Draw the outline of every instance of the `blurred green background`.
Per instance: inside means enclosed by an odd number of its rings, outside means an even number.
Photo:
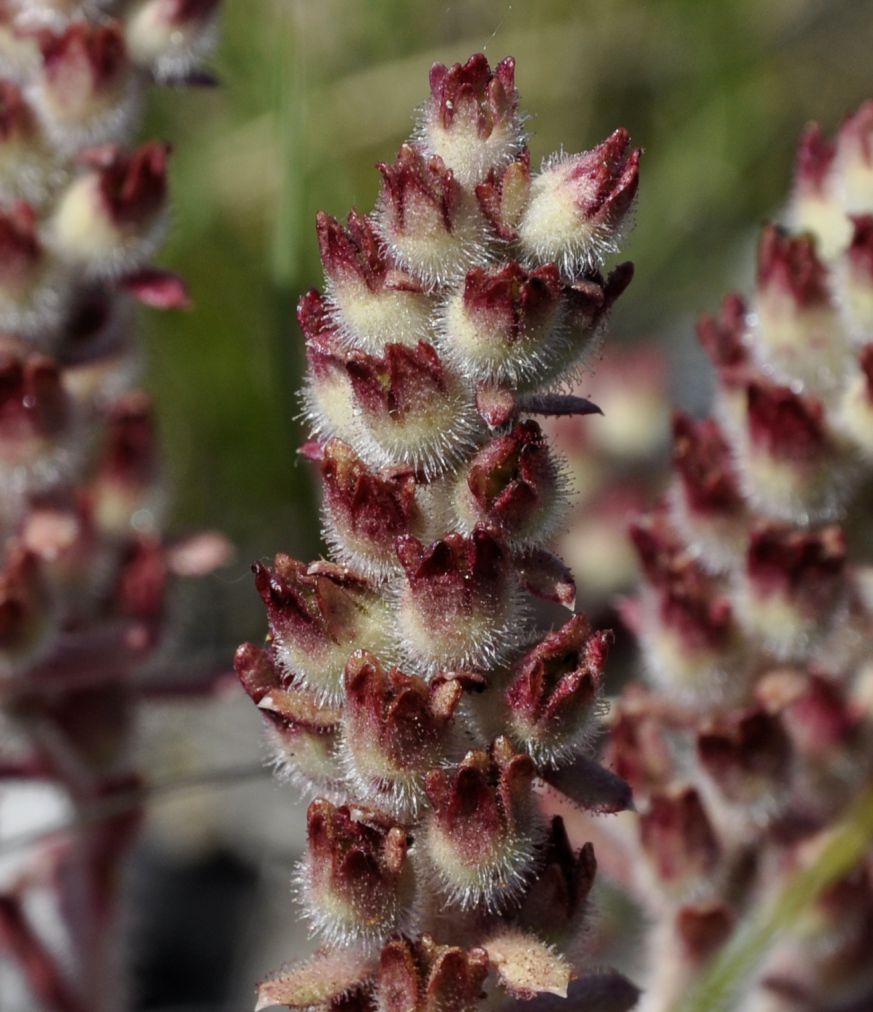
[[[625,252],[637,264],[637,277],[613,319],[613,339],[656,338],[669,344],[679,399],[694,399],[700,362],[690,336],[695,313],[713,307],[727,286],[749,282],[756,225],[777,212],[788,187],[796,137],[806,121],[814,117],[830,128],[873,90],[870,56],[873,4],[856,0],[514,0],[471,0],[447,3],[419,0],[228,0],[217,64],[223,87],[183,97],[167,90],[154,102],[150,131],[175,139],[173,234],[162,260],[188,277],[197,307],[189,314],[147,317],[150,385],[156,396],[174,499],[174,528],[219,527],[232,536],[240,551],[227,581],[222,637],[261,636],[263,621],[246,571],[249,560],[283,549],[307,557],[318,551],[316,504],[308,470],[295,456],[302,436],[296,417],[302,352],[293,312],[297,296],[320,280],[313,220],[318,208],[342,216],[351,205],[369,210],[378,189],[377,159],[390,159],[412,126],[412,111],[426,96],[428,68],[433,61],[454,62],[482,49],[493,61],[514,54],[523,106],[528,112],[534,163],[557,147],[584,150],[621,124],[646,151],[636,225]]]

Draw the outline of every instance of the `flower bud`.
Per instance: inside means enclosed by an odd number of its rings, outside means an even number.
[[[140,531],[158,526],[162,505],[162,495],[157,483],[159,473],[153,410],[150,398],[140,391],[134,391],[113,404],[108,413],[106,439],[96,473],[90,484],[89,491],[95,524],[104,536],[119,538],[128,534],[133,524]]]
[[[475,409],[458,380],[446,369],[431,345],[421,342],[415,348],[388,343],[381,358],[354,351],[349,355],[346,366],[364,438],[350,441],[364,459],[378,466],[404,466],[423,471],[428,476],[435,476],[448,468],[475,445],[474,436],[479,425]]]
[[[811,396],[795,393],[791,388],[757,380],[746,385],[747,419],[745,428],[734,447],[737,469],[744,494],[753,507],[774,518],[807,524],[832,519],[839,515],[854,486],[854,476],[846,449],[834,439],[828,428],[822,403]]]
[[[640,154],[639,149],[628,152],[629,136],[625,130],[619,129],[597,147],[580,155],[559,155],[545,164],[540,174],[533,179],[528,202],[518,227],[520,246],[526,256],[536,263],[556,262],[568,278],[574,278],[584,270],[593,268],[617,250],[621,229],[637,192]]]
[[[39,237],[34,209],[28,203],[16,202],[6,210],[0,209],[0,329],[16,334],[26,339],[39,336],[44,340],[55,331],[61,319],[63,311],[65,281],[60,277],[58,269],[52,265]]]
[[[673,774],[673,760],[662,723],[652,710],[648,693],[638,685],[624,690],[617,706],[611,711],[609,721],[609,734],[602,763],[630,785],[635,799],[645,798],[653,791],[665,787]]]
[[[328,944],[374,946],[402,927],[413,893],[412,870],[406,856],[410,842],[406,832],[375,811],[357,806],[335,806],[322,798],[310,803],[307,815],[307,851],[300,868],[299,879],[301,894],[312,926]]]
[[[830,292],[828,274],[816,253],[814,240],[808,235],[793,237],[770,225],[763,233],[758,251],[757,326],[752,329],[752,350],[761,365],[779,381],[791,384],[798,382],[806,389],[815,392],[828,391],[839,383],[846,366],[849,346]]]
[[[543,545],[551,539],[565,517],[566,481],[557,463],[550,453],[547,442],[538,424],[530,419],[519,423],[506,435],[496,437],[481,450],[461,473],[452,495],[452,508],[458,528],[467,535],[480,523],[499,533],[512,547],[521,548]]]
[[[780,719],[759,708],[722,715],[707,721],[697,733],[697,758],[707,777],[709,794],[728,809],[724,822],[742,833],[755,826],[759,828],[785,807],[791,782],[792,748]]]
[[[313,289],[300,299],[297,310],[297,318],[305,339],[307,370],[303,399],[308,419],[316,435],[324,439],[334,436],[357,445],[364,439],[356,414],[352,387],[346,365],[348,356],[342,348],[342,339],[329,313],[328,305],[320,293]]]
[[[446,755],[452,717],[463,692],[461,684],[454,680],[435,681],[429,687],[420,678],[404,674],[396,668],[386,671],[374,655],[362,650],[351,655],[345,671],[345,704],[343,712],[343,760],[349,782],[364,801],[404,821],[416,818],[424,798],[424,776]]]
[[[10,353],[0,353],[0,472],[3,476],[3,494],[12,496],[43,489],[58,481],[70,463],[69,439],[74,421],[74,412],[63,385],[60,369],[55,361],[43,355],[20,356]]]
[[[507,383],[514,387],[542,378],[554,360],[567,354],[570,338],[563,288],[557,268],[553,263],[528,271],[513,261],[497,270],[477,266],[467,274],[464,285],[451,294],[443,308],[438,330],[439,346],[447,361],[469,380],[476,382]]]
[[[519,914],[520,923],[546,942],[559,943],[576,939],[584,928],[582,923],[588,907],[587,900],[594,883],[597,866],[593,845],[587,843],[577,851],[572,849],[562,818],[556,815],[552,820],[544,849],[543,866],[538,876],[536,888],[530,890],[524,898]]]
[[[465,64],[455,64],[449,68],[437,62],[430,70],[430,98],[422,110],[418,134],[428,153],[439,156],[463,186],[470,187],[478,183],[493,169],[499,168],[514,158],[524,144],[524,134],[518,110],[518,96],[515,84],[515,61],[511,58],[504,59],[492,70],[485,55],[480,53],[470,57]]]
[[[530,152],[525,146],[516,159],[500,170],[492,169],[485,180],[476,186],[475,192],[482,214],[500,238],[508,242],[514,242],[518,237],[518,229],[523,213],[528,201],[531,187]]]
[[[339,736],[340,710],[319,702],[316,696],[297,685],[286,686],[269,652],[249,643],[245,643],[237,649],[234,663],[237,674],[244,688],[262,715],[275,765],[281,776],[296,783],[305,790],[337,792],[342,780],[335,754]]]
[[[345,229],[336,220],[321,212],[317,215],[316,224],[322,260],[332,302],[335,308],[335,323],[347,343],[371,354],[380,354],[388,343],[414,345],[430,337],[429,301],[418,281],[390,264],[371,218],[351,211]]]
[[[752,532],[748,548],[745,571],[741,578],[738,596],[738,612],[749,636],[779,658],[801,660],[808,655],[812,647],[823,638],[836,621],[844,621],[847,602],[847,587],[845,578],[846,546],[844,535],[837,526],[811,531],[771,523],[758,525]]]
[[[529,755],[515,754],[506,739],[497,739],[490,754],[477,751],[468,753],[460,765],[450,770],[436,768],[426,778],[426,789],[433,811],[426,830],[425,851],[440,887],[450,905],[465,910],[477,907],[499,912],[516,902],[530,880],[536,861],[536,845],[539,835],[531,787],[535,769]]]
[[[307,565],[282,554],[275,556],[273,569],[258,563],[253,567],[257,588],[266,606],[275,656],[286,677],[295,679],[327,703],[339,702],[342,697],[342,680],[346,662],[353,651],[363,645],[381,657],[390,651],[387,640],[388,608],[383,596],[375,592],[368,583],[341,566],[323,562]]]
[[[216,24],[220,0],[142,0],[133,7],[127,23],[126,36],[132,60],[139,65],[150,68],[159,81],[175,82],[183,80],[211,54],[216,42]]]
[[[398,539],[397,552],[404,574],[398,603],[397,630],[411,664],[432,674],[440,671],[493,666],[506,657],[522,634],[517,591],[507,550],[493,534],[477,527],[469,537],[453,533],[427,547],[415,537],[407,535]]]
[[[842,434],[849,438],[867,460],[873,459],[873,342],[862,348],[858,356],[858,367],[850,374],[848,383],[838,407],[836,421]]]
[[[674,482],[670,500],[671,518],[691,548],[698,552],[701,563],[708,569],[715,572],[729,571],[742,551],[747,534],[749,519],[733,468],[731,449],[714,419],[696,421],[677,411],[673,420],[673,458]]]
[[[9,678],[37,659],[50,648],[55,632],[56,614],[53,601],[46,586],[37,555],[14,542],[8,545],[5,560],[0,573],[0,678]]]
[[[167,195],[167,172],[168,146],[157,142],[149,142],[129,154],[113,148],[102,152],[99,165],[74,180],[61,196],[52,223],[54,245],[61,257],[96,277],[109,277],[143,266],[162,240],[165,226]]]
[[[427,157],[414,146],[403,144],[393,164],[379,163],[383,184],[377,212],[378,226],[385,244],[398,263],[428,286],[440,285],[460,276],[484,257],[485,223],[476,201],[463,189],[453,173],[438,156]]]
[[[818,124],[811,122],[803,133],[798,148],[790,207],[790,216],[793,229],[799,233],[810,232],[815,235],[818,247],[825,258],[831,260],[844,249],[850,237],[850,225],[841,201],[838,176],[835,165],[836,144],[825,136]]]
[[[436,943],[428,934],[413,941],[393,939],[381,951],[375,997],[377,1012],[472,1012],[481,1003],[483,985],[489,970],[488,954],[481,948],[464,949]]]
[[[422,531],[425,523],[422,509],[416,498],[417,486],[414,473],[408,470],[378,472],[368,469],[345,443],[332,438],[324,448],[320,464],[324,495],[325,538],[331,546],[337,559],[374,578],[382,578],[399,568],[395,547],[396,539],[403,535]]]
[[[873,340],[873,214],[853,217],[851,238],[836,271],[840,307],[847,330],[855,343],[861,345]]]
[[[857,111],[842,124],[837,135],[836,171],[844,212],[849,215],[870,213],[873,208],[873,125],[873,101],[867,101],[860,106]]]
[[[728,431],[732,432],[744,424],[746,416],[746,397],[745,388],[751,368],[746,338],[749,330],[747,309],[742,297],[733,292],[724,298],[719,317],[703,313],[698,321],[695,329],[699,340],[717,372],[716,406],[717,414]]]
[[[591,632],[587,619],[581,615],[574,615],[563,627],[550,633],[522,658],[506,691],[506,702],[509,709],[508,727],[513,738],[540,765],[561,765],[589,747],[600,722],[604,708],[601,697],[604,668],[609,648],[614,638],[610,631]]]
[[[78,19],[58,35],[46,33],[42,40],[42,71],[30,94],[36,113],[53,144],[62,151],[72,153],[86,147],[115,142],[121,139],[127,131],[135,103],[135,84],[121,26],[114,21],[97,24]]]
[[[648,809],[639,816],[640,843],[650,863],[650,871],[654,879],[650,886],[657,895],[681,900],[704,889],[713,887],[712,877],[717,868],[720,854],[720,846],[698,793],[692,786],[678,786],[652,795]]]
[[[18,85],[11,81],[0,79],[0,201],[7,203],[20,199],[35,202],[43,200],[52,164],[44,147],[34,115]]]
[[[683,545],[661,517],[657,516],[633,524],[630,533],[642,564],[645,580],[635,629],[654,682],[667,691],[676,693],[695,705],[704,706],[743,694],[745,687],[739,679],[743,669],[744,643],[729,599],[721,593],[712,577],[705,573],[695,555]]]

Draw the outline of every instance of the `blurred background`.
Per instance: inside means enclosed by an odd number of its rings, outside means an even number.
[[[153,104],[149,132],[175,139],[173,233],[162,262],[187,276],[196,305],[190,314],[146,314],[149,385],[157,401],[176,531],[221,528],[236,544],[236,560],[219,577],[179,602],[175,653],[193,667],[229,668],[236,643],[263,637],[264,619],[247,567],[280,549],[307,559],[320,552],[316,499],[310,473],[295,453],[302,439],[296,395],[304,356],[293,313],[298,295],[321,281],[312,219],[319,208],[338,216],[372,207],[379,183],[374,162],[390,158],[411,129],[413,109],[426,97],[429,64],[462,60],[481,49],[494,61],[513,54],[535,162],[555,149],[585,150],[622,124],[645,153],[636,225],[623,254],[637,263],[637,277],[613,317],[611,342],[657,341],[668,355],[671,395],[683,405],[705,402],[707,370],[693,342],[693,320],[699,311],[714,308],[725,289],[750,283],[757,226],[778,211],[789,185],[794,146],[803,124],[815,118],[829,129],[872,91],[873,5],[852,0],[736,0],[718,4],[691,0],[470,0],[228,0],[216,67],[223,86],[180,98],[167,90]],[[143,759],[156,783],[148,831],[131,882],[130,945],[137,1007],[145,1011],[247,1009],[258,977],[308,946],[289,889],[290,865],[301,844],[301,813],[293,787],[274,787],[263,764],[257,713],[230,685],[217,701],[156,705],[142,732]],[[599,400],[596,374],[588,392]]]

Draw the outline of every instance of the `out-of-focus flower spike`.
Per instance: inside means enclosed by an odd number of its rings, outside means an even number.
[[[307,851],[299,871],[300,892],[312,926],[328,945],[360,946],[372,951],[402,926],[413,897],[413,871],[407,856],[410,843],[407,832],[376,811],[358,806],[334,806],[322,798],[310,803],[307,815]]]
[[[838,132],[836,142],[837,149],[835,166],[838,179],[837,184],[845,213],[852,215],[873,213],[873,101],[865,101],[841,126]]]
[[[743,492],[752,506],[766,515],[791,522],[814,523],[838,518],[854,487],[854,465],[848,449],[831,431],[821,402],[815,398],[763,380],[749,382],[746,389],[747,413],[746,425],[734,445],[737,472]]]
[[[378,1012],[470,1012],[478,1006],[483,994],[483,985],[489,970],[488,954],[480,946],[467,950],[437,943],[427,934],[415,940],[393,940],[382,949],[374,998]]]
[[[831,390],[840,383],[848,358],[849,344],[830,290],[829,274],[817,254],[814,239],[808,235],[789,236],[774,225],[764,230],[759,246],[756,309],[757,324],[751,329],[751,348],[760,365],[778,381],[793,384],[800,383],[806,391],[821,393]]]
[[[850,376],[848,384],[839,404],[835,420],[841,432],[846,435],[867,460],[873,459],[873,343],[864,346],[859,352],[857,367]]]
[[[193,74],[201,70],[203,62],[210,57],[217,41],[217,23],[220,0],[141,0],[135,3],[127,16],[126,35],[131,58],[138,65],[150,69],[158,81],[176,84],[183,83]]]
[[[797,232],[811,232],[816,236],[818,247],[824,259],[832,260],[845,246],[849,239],[850,229],[842,203],[835,161],[837,150],[836,144],[826,136],[817,123],[810,123],[801,136],[796,157],[793,188],[789,206],[791,225]]]
[[[257,588],[267,608],[273,646],[278,663],[288,678],[298,678],[302,684],[328,703],[336,703],[342,699],[342,680],[346,662],[354,650],[363,646],[373,651],[378,656],[390,656],[388,605],[381,594],[343,567],[327,563],[313,563],[308,566],[285,555],[276,555],[272,569],[259,563],[253,566]]]
[[[374,578],[383,578],[399,568],[395,548],[396,539],[405,534],[422,534],[426,519],[417,497],[418,488],[413,471],[403,470],[379,472],[368,469],[346,443],[332,439],[322,449],[320,468],[324,484],[324,514],[327,528],[324,536],[331,545],[337,559]]]
[[[824,637],[835,622],[845,618],[848,590],[846,579],[846,543],[842,530],[834,526],[812,531],[770,523],[759,525],[752,531],[748,546],[745,569],[740,575],[737,597],[738,615],[750,637],[781,659],[801,660]]]
[[[348,356],[346,367],[363,437],[349,440],[356,451],[373,466],[411,467],[433,478],[456,464],[475,447],[480,423],[474,407],[461,383],[444,365],[432,345],[422,342],[413,348],[398,344],[388,344],[381,358],[354,351]]]
[[[472,187],[481,181],[487,174],[511,161],[523,146],[525,138],[518,109],[518,97],[515,81],[515,61],[511,58],[504,59],[492,70],[485,55],[480,53],[469,58],[466,63],[449,67],[434,63],[430,73],[431,96],[422,110],[419,127],[420,139],[428,152],[439,156],[463,186]]]
[[[45,249],[38,232],[36,215],[32,205],[19,201],[0,211],[0,329],[27,339],[39,336],[48,344],[53,343],[44,339],[56,333],[66,308],[66,297],[69,280]]]
[[[638,188],[640,150],[629,151],[629,134],[620,128],[597,147],[580,155],[560,155],[547,162],[532,182],[529,200],[518,227],[519,243],[526,257],[535,263],[557,262],[568,278],[574,278],[585,270],[595,268],[604,258],[617,250],[623,225]]]
[[[745,644],[729,598],[719,589],[715,580],[703,570],[695,555],[680,541],[660,513],[633,524],[630,533],[643,567],[644,579],[635,629],[653,680],[665,690],[677,694],[693,705],[701,708],[742,695],[746,688],[742,678]]]
[[[468,273],[463,284],[451,294],[442,310],[438,328],[438,345],[448,361],[471,382],[506,384],[516,387],[544,378],[557,358],[565,358],[571,343],[567,303],[557,266],[548,264],[529,271],[513,261],[497,269],[477,267]]]
[[[447,754],[451,720],[463,692],[460,682],[454,680],[434,681],[429,688],[422,679],[405,674],[396,669],[386,670],[375,656],[365,651],[357,651],[347,663],[344,680],[345,700],[342,719],[343,733],[343,762],[347,779],[363,801],[405,822],[417,818],[424,803],[424,776]]]
[[[524,147],[518,157],[501,170],[491,170],[485,180],[476,186],[475,193],[483,215],[499,237],[509,243],[518,239],[518,228],[529,198],[531,185],[530,154],[528,148]]]
[[[321,254],[330,297],[335,307],[335,323],[348,344],[369,353],[380,354],[388,343],[415,345],[420,341],[430,339],[430,305],[418,280],[392,265],[386,254],[372,219],[352,211],[349,215],[347,228],[323,212],[317,216],[316,224]]]
[[[550,453],[544,436],[537,422],[527,420],[517,424],[510,432],[489,442],[460,473],[452,497],[453,514],[460,531],[468,535],[479,523],[494,528],[513,548],[522,549],[542,545],[550,541],[566,514],[561,507],[566,500],[565,481],[559,465]]]
[[[142,267],[162,241],[166,222],[168,145],[150,141],[129,154],[113,148],[100,152],[98,165],[72,182],[60,198],[52,222],[52,242],[59,256],[95,277],[111,277]]]
[[[697,421],[678,411],[673,418],[673,465],[675,478],[670,499],[671,519],[691,548],[697,550],[703,567],[716,572],[728,572],[735,566],[748,532],[749,516],[734,472],[731,450],[717,422],[712,419]]]
[[[526,629],[509,554],[505,546],[488,529],[476,528],[469,537],[454,533],[427,546],[411,535],[397,540],[397,552],[403,571],[396,618],[396,631],[406,655],[413,667],[433,674],[441,670],[489,668],[509,655]]]
[[[120,23],[110,20],[100,24],[79,20],[69,25],[61,34],[46,33],[41,41],[42,71],[27,94],[51,144],[68,156],[87,146],[118,142],[126,136],[136,109],[138,86],[127,52],[123,30]]]
[[[462,187],[452,172],[438,156],[427,156],[410,144],[403,144],[393,164],[379,163],[383,184],[376,217],[381,236],[395,260],[428,286],[443,284],[460,277],[471,267],[487,258],[485,221],[475,200]]]
[[[538,765],[560,766],[588,749],[600,723],[604,708],[600,698],[605,664],[613,636],[609,631],[592,632],[585,616],[576,615],[559,629],[550,633],[521,659],[506,692],[506,702],[509,710],[508,729],[514,740],[531,755]]]
[[[262,715],[274,763],[280,775],[308,791],[320,791],[334,796],[340,789],[342,774],[336,758],[341,716],[339,709],[320,703],[316,696],[297,685],[289,685],[278,670],[270,653],[249,642],[238,647],[234,661],[235,669],[243,687]]]
[[[433,811],[428,823],[424,843],[426,855],[447,902],[460,910],[478,908],[490,911],[506,910],[517,902],[535,870],[540,829],[531,790],[535,770],[529,755],[515,754],[506,739],[498,739],[489,753],[469,752],[460,765],[450,770],[433,770],[426,779],[426,789]]]

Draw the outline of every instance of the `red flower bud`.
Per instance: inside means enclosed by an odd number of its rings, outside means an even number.
[[[647,693],[637,685],[625,690],[616,709],[611,715],[609,735],[603,758],[604,765],[629,784],[635,798],[644,798],[653,791],[665,787],[673,774],[673,762],[662,723],[651,710]]]
[[[851,219],[852,231],[851,238],[836,276],[842,314],[852,339],[860,345],[873,339],[873,214],[858,215]]]
[[[167,172],[168,146],[157,142],[149,142],[129,154],[112,147],[102,152],[97,167],[74,181],[61,198],[54,217],[54,235],[60,254],[98,277],[140,268],[154,251],[162,238],[167,197]]]
[[[506,691],[506,701],[509,708],[509,727],[514,738],[540,764],[559,765],[587,748],[597,728],[603,709],[600,699],[604,668],[609,648],[614,638],[610,631],[591,632],[587,619],[577,614],[561,628],[550,633],[521,660]]]
[[[666,892],[682,896],[705,885],[717,868],[720,852],[719,844],[707,814],[695,789],[686,785],[652,795],[648,810],[639,817],[640,841],[652,864],[652,869],[657,877],[656,886]]]
[[[12,677],[27,664],[39,657],[50,645],[53,637],[55,616],[53,604],[44,581],[36,554],[15,543],[8,546],[4,565],[0,571],[0,679]]]
[[[307,851],[299,873],[300,887],[310,921],[326,942],[333,945],[378,944],[401,927],[412,897],[412,871],[406,856],[410,841],[405,831],[375,811],[357,806],[335,806],[321,798],[310,803],[307,815]]]
[[[336,322],[345,340],[364,351],[379,355],[388,343],[415,345],[429,335],[429,301],[415,279],[392,265],[379,238],[373,220],[352,210],[349,215],[347,229],[323,212],[317,216],[316,224],[322,260],[331,298],[336,308]]]
[[[434,681],[429,688],[420,678],[404,674],[396,668],[386,671],[375,656],[363,650],[351,655],[345,671],[345,705],[343,713],[344,758],[349,777],[361,798],[400,819],[408,820],[416,816],[424,798],[423,783],[426,772],[437,765],[446,753],[452,717],[463,692],[461,683],[451,680]]]
[[[791,225],[799,232],[812,232],[815,236],[823,255],[829,260],[843,249],[849,237],[849,226],[839,192],[839,179],[835,161],[836,145],[823,132],[817,123],[810,123],[803,133],[799,144],[795,166],[793,191],[791,197]]]
[[[320,702],[316,696],[297,685],[288,685],[278,670],[270,653],[246,642],[237,649],[234,663],[236,671],[244,688],[262,715],[276,764],[282,776],[296,783],[303,789],[336,792],[339,788],[341,777],[335,754],[339,736],[340,710]]]
[[[464,285],[451,295],[443,309],[439,329],[440,347],[448,360],[466,377],[476,382],[507,383],[513,386],[541,378],[557,357],[565,357],[570,346],[562,284],[556,265],[550,264],[528,271],[513,261],[498,270],[476,267],[467,274]]]
[[[837,136],[837,146],[836,167],[844,212],[851,214],[868,214],[873,206],[873,101],[866,101],[841,126]]]
[[[507,549],[489,531],[477,527],[469,537],[453,533],[427,547],[415,537],[405,536],[398,539],[396,552],[405,573],[398,608],[397,629],[411,662],[430,672],[492,666],[511,650],[520,635],[517,596]]]
[[[793,237],[771,225],[762,234],[758,256],[757,326],[753,331],[752,349],[761,364],[783,382],[799,381],[811,390],[827,390],[839,383],[845,368],[848,349],[830,293],[826,269],[817,256],[814,239],[807,235]]]
[[[459,276],[483,257],[484,222],[475,201],[466,194],[452,172],[438,156],[427,157],[414,146],[403,144],[393,164],[379,163],[383,184],[377,215],[381,236],[396,261],[427,285],[443,284]]]
[[[460,529],[468,533],[478,524],[488,525],[515,547],[524,548],[542,544],[550,540],[563,517],[564,480],[538,424],[530,419],[519,423],[506,435],[496,437],[475,456],[457,483],[452,498],[452,505]]]
[[[433,809],[425,840],[425,851],[448,902],[462,910],[479,907],[489,910],[501,910],[516,901],[528,883],[534,868],[538,833],[531,790],[535,770],[529,755],[514,754],[506,739],[497,739],[490,755],[484,752],[470,752],[454,770],[434,769],[427,777],[426,790]]]
[[[826,634],[846,606],[848,589],[845,580],[846,546],[844,535],[838,527],[827,527],[814,532],[771,523],[758,525],[751,535],[740,596],[742,618],[750,633],[778,657],[802,659],[807,656],[812,646]]]
[[[387,344],[382,359],[359,352],[351,352],[346,366],[354,398],[359,409],[364,439],[352,444],[364,458],[378,465],[409,466],[434,476],[449,467],[472,445],[477,419],[474,406],[468,402],[459,383],[445,368],[431,345],[421,342],[414,348],[396,344]]]
[[[351,653],[362,645],[383,656],[388,648],[388,619],[386,602],[367,583],[341,566],[323,562],[307,565],[280,553],[275,557],[273,570],[257,562],[253,567],[257,588],[266,606],[275,655],[287,678],[298,678],[302,684],[328,703],[341,699],[343,670]]]
[[[519,225],[519,240],[525,255],[537,262],[557,262],[568,277],[573,278],[584,270],[594,267],[607,255],[616,251],[621,228],[633,202],[638,185],[640,150],[629,151],[629,134],[620,128],[597,147],[580,155],[560,155],[547,164],[531,185],[530,198]]]
[[[19,356],[8,353],[0,355],[0,467],[14,477],[6,482],[5,493],[37,489],[55,483],[59,477],[65,451],[65,437],[70,433],[73,420],[73,411],[63,385],[60,368],[54,360],[42,355]]]
[[[435,943],[430,936],[424,935],[414,941],[400,940],[391,941],[382,950],[376,987],[376,1002],[381,1012],[469,1012],[478,1006],[483,996],[482,988],[489,969],[488,955],[483,948],[463,949]]]
[[[501,239],[511,242],[518,238],[518,227],[529,198],[531,185],[530,154],[527,147],[523,147],[517,158],[501,170],[491,169],[484,181],[476,186],[475,193],[483,216]]]
[[[324,448],[320,466],[324,491],[324,510],[327,523],[326,537],[338,559],[376,577],[382,577],[398,567],[395,546],[396,537],[422,530],[424,523],[422,511],[416,500],[416,482],[414,474],[408,470],[375,472],[367,468],[346,444],[333,438]]]
[[[485,55],[480,53],[469,58],[465,64],[456,64],[450,67],[434,63],[430,73],[431,98],[423,110],[420,127],[421,139],[430,153],[440,156],[462,184],[468,186],[478,183],[489,171],[510,161],[522,146],[524,139],[515,83],[515,61],[511,58],[504,59],[492,70]]]

